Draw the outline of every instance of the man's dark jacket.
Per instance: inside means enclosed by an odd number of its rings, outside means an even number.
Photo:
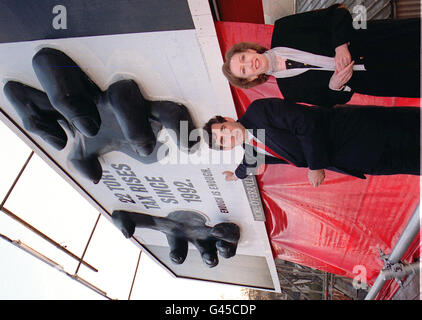
[[[255,134],[258,129],[265,129],[265,145],[288,161],[270,156],[265,156],[265,164],[291,164],[298,167],[307,167],[313,170],[320,169],[326,169],[354,176],[360,178],[365,178],[364,174],[379,175],[402,174],[419,174],[420,166],[419,160],[420,144],[420,109],[415,107],[339,106],[330,109],[318,107],[306,106],[276,98],[258,99],[250,105],[243,116],[238,120],[246,129],[250,130]],[[237,177],[243,179],[249,174],[253,174],[259,164],[253,156],[257,150],[246,144],[246,152],[242,162],[235,171]]]
[[[390,20],[375,20],[367,22],[367,29],[354,29],[351,14],[344,6],[337,4],[325,9],[287,16],[276,21],[274,25],[271,47],[288,47],[320,55],[334,57],[336,47],[345,43],[350,43],[349,48],[353,61],[357,64],[363,63],[367,71],[354,71],[352,78],[347,84],[353,91],[337,91],[329,89],[328,85],[333,72],[310,70],[297,76],[285,78],[277,78],[277,83],[284,98],[297,102],[302,102],[322,106],[332,106],[336,104],[344,104],[350,100],[354,92],[370,95],[383,96],[420,97],[420,19]]]

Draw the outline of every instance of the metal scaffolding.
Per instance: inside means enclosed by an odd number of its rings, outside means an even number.
[[[375,299],[387,280],[391,277],[395,277],[401,285],[401,279],[405,276],[419,271],[419,264],[414,264],[410,267],[404,268],[406,266],[400,261],[414,239],[419,232],[420,228],[420,216],[419,209],[420,205],[418,205],[417,209],[416,209],[390,255],[386,255],[381,252],[381,259],[383,259],[385,263],[376,280],[364,300],[371,300]]]

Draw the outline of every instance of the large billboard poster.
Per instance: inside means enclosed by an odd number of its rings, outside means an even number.
[[[221,74],[222,59],[208,2],[204,0],[128,1],[61,1],[60,5],[51,0],[33,1],[2,1],[0,9],[0,75],[2,82],[0,97],[0,118],[66,180],[107,217],[133,242],[141,247],[174,276],[233,284],[269,290],[281,291],[264,223],[265,219],[257,185],[253,177],[240,181],[226,182],[222,171],[233,171],[242,154],[240,150],[222,152],[210,150],[201,135],[201,128],[209,118],[221,114],[237,118],[228,84]],[[185,126],[174,127],[179,122]]]

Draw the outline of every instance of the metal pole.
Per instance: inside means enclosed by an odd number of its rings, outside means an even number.
[[[310,298],[298,287],[293,283],[285,276],[281,273],[278,274],[280,275],[294,288],[307,300],[310,300]]]
[[[398,270],[385,270],[381,271],[384,280],[389,280],[395,278],[401,279],[404,277],[409,275],[418,273],[420,270],[420,266],[419,262],[416,262],[416,263],[405,265],[401,268]]]
[[[324,274],[323,283],[323,300],[329,300],[330,292],[330,277],[329,273],[325,272]]]
[[[420,229],[420,216],[419,212],[420,204],[419,204],[408,223],[389,257],[388,257],[386,262],[392,264],[398,263],[419,231]],[[386,280],[384,278],[381,271],[372,287],[365,298],[365,300],[371,300],[375,299],[379,292],[382,288]]]
[[[11,218],[15,220],[21,224],[25,227],[32,231],[39,236],[53,245],[57,248],[64,252],[74,259],[79,261],[82,259],[55,241],[34,227],[4,207],[2,207],[0,211],[1,211]],[[95,272],[99,272],[96,268],[84,261],[82,261],[82,264],[90,269]]]
[[[334,284],[333,286],[334,280],[334,275],[332,274],[330,274],[330,278],[329,281],[330,279],[329,295],[329,299],[332,300],[333,300],[333,290]]]
[[[128,299],[129,301],[131,298],[131,296],[132,292],[136,277],[139,265],[142,252],[142,250],[140,250],[136,267],[132,283],[129,294]]]
[[[106,292],[100,289],[77,275],[73,275],[65,271],[65,270],[61,265],[42,254],[24,243],[19,240],[13,240],[2,234],[0,234],[0,238],[5,240],[20,249],[30,254],[41,261],[49,265],[59,271],[63,273],[74,280],[80,283],[99,294],[110,300],[112,299],[107,296]]]
[[[11,186],[3,200],[0,205],[0,210],[2,209],[5,203],[9,197],[15,186],[26,168],[34,153],[34,151],[31,151],[31,152],[24,164],[14,181]]]
[[[79,270],[81,265],[84,261],[83,260],[85,256],[87,250],[93,235],[96,229],[98,223],[101,216],[101,212],[98,216],[98,217],[92,231],[85,248],[83,253],[78,264],[77,268],[75,272],[75,276],[77,274]]]
[[[77,260],[82,260],[83,258],[81,259],[71,252],[53,240],[22,219],[4,207],[5,204],[19,180],[28,165],[34,154],[34,151],[31,151],[28,157],[17,176],[8,191],[6,195],[0,204],[0,211],[4,213],[16,221],[20,223],[24,226],[52,244],[59,249],[63,251],[67,254],[73,258]],[[98,270],[89,264],[84,261],[82,261],[82,265],[83,264],[92,270],[98,273]]]

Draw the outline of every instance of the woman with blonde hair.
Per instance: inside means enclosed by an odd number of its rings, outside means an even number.
[[[222,71],[232,85],[242,88],[250,88],[265,82],[271,75],[275,77],[279,88],[285,99],[324,106],[347,103],[355,92],[363,94],[379,96],[420,97],[420,19],[390,20],[367,21],[367,29],[354,29],[350,13],[344,5],[336,4],[328,8],[284,17],[275,22],[270,49],[254,43],[242,42],[235,44],[226,54]]]

